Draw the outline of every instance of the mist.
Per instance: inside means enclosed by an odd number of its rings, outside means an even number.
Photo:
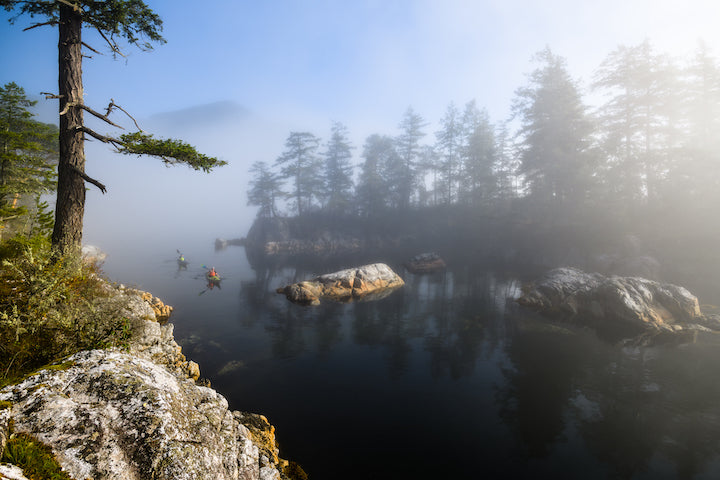
[[[179,139],[228,164],[207,173],[117,153],[109,146],[87,138],[85,172],[108,187],[105,195],[88,183],[83,240],[108,254],[101,267],[110,280],[148,290],[176,309],[171,319],[178,342],[234,410],[262,412],[275,426],[283,457],[299,462],[313,479],[334,478],[496,478],[717,478],[720,460],[717,332],[702,328],[666,343],[641,343],[636,335],[612,335],[582,321],[536,313],[517,301],[524,292],[557,267],[569,267],[610,278],[635,278],[687,288],[709,319],[720,319],[720,220],[715,211],[720,202],[720,68],[719,2],[706,1],[510,1],[218,2],[198,10],[196,1],[148,2],[163,19],[167,44],[120,59],[99,55],[84,61],[85,102],[100,112],[111,98],[133,117],[116,111],[112,118],[130,132],[138,127],[156,137]],[[57,38],[38,27],[22,34],[20,25],[0,29],[0,40],[10,46],[0,81],[17,81],[37,100],[37,120],[57,123],[57,103],[38,94],[56,83]],[[377,300],[296,305],[277,293],[280,288],[321,274],[381,262],[403,277],[405,286]],[[419,273],[408,267],[410,259],[426,254],[443,260],[444,269]],[[206,272],[211,265],[220,273],[218,288],[209,288]],[[110,127],[86,114],[89,127],[105,133]],[[216,248],[216,239],[244,239],[224,248]]]

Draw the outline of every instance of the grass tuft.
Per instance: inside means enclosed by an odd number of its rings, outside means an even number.
[[[70,476],[62,470],[49,447],[43,444],[33,437],[24,433],[15,433],[10,436],[5,449],[2,455],[1,462],[15,465],[22,469],[24,474],[27,478],[41,480],[73,480]]]

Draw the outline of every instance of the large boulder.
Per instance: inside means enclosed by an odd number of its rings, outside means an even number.
[[[191,379],[178,376],[162,366],[144,358],[120,351],[95,350],[78,353],[68,358],[62,366],[40,371],[18,384],[0,391],[0,400],[12,402],[11,413],[14,430],[28,433],[52,448],[61,466],[72,478],[133,479],[280,479],[278,459],[265,456],[254,442],[252,434],[240,421],[242,414],[230,412],[225,398],[210,388],[196,385]]]
[[[595,273],[588,273],[572,268],[559,268],[550,271],[538,281],[524,287],[522,296],[517,300],[520,304],[546,313],[558,315],[575,320],[591,322],[595,325],[612,324],[621,324],[633,329],[647,332],[658,331],[675,332],[689,329],[693,330],[704,329],[717,323],[702,314],[697,298],[681,286],[658,282],[638,277],[605,276]]]
[[[382,263],[375,263],[319,276],[308,281],[296,283],[277,289],[277,293],[285,294],[288,299],[296,303],[314,305],[319,304],[321,298],[345,302],[361,299],[367,300],[380,298],[391,293],[396,289],[404,285],[403,279],[399,276],[388,266]]]

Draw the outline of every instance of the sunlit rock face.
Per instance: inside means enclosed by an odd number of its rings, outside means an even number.
[[[380,298],[389,294],[404,285],[404,281],[388,265],[381,263],[376,263],[348,269],[316,277],[312,280],[289,285],[278,289],[277,293],[285,294],[289,300],[297,303],[314,305],[320,303],[321,298],[344,302],[362,299],[367,300]]]
[[[28,432],[53,448],[62,467],[74,478],[141,479],[260,478],[261,460],[258,447],[253,444],[248,430],[235,419],[225,399],[212,389],[196,385],[191,379],[178,377],[163,367],[145,359],[122,352],[95,350],[79,353],[69,358],[70,367],[62,371],[45,370],[0,393],[0,399],[12,402],[12,416],[15,430]],[[276,470],[276,475],[264,478],[281,478]]]
[[[523,295],[517,300],[521,304],[548,313],[560,315],[579,321],[588,320],[613,320],[641,330],[674,332],[689,329],[702,329],[713,323],[701,313],[697,298],[684,288],[676,285],[661,283],[637,277],[608,277],[595,273],[586,273],[573,268],[559,268],[549,272],[536,283],[525,286]]]

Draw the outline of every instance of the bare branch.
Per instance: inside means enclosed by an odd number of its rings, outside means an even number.
[[[59,99],[63,97],[62,95],[53,94],[53,93],[44,92],[40,92],[41,95],[45,95],[45,98],[48,99]]]
[[[78,103],[74,102],[68,102],[65,109],[61,114],[66,112],[67,108],[72,106],[73,107],[77,107],[81,108],[96,117],[117,128],[124,129],[124,127],[116,124],[110,120],[107,116],[100,113],[83,104]]]
[[[102,53],[95,49],[90,46],[84,42],[81,42],[82,45],[93,52],[100,55],[104,55]]]
[[[114,99],[111,98],[111,101],[107,108],[106,112],[106,116],[108,116],[114,107],[120,110],[128,116],[134,123],[137,129],[142,132],[143,131],[138,124],[134,117],[131,115],[124,109],[120,106],[116,104],[115,105]]]
[[[107,37],[102,31],[102,30],[96,27],[96,30],[109,46],[113,53],[117,54],[123,57],[123,59],[127,57],[122,53],[117,45],[117,43]]]
[[[78,168],[70,164],[69,168],[78,175],[86,181],[94,185],[100,189],[103,194],[105,194],[107,189],[103,184],[96,180],[90,177],[86,174],[78,169]]]
[[[26,31],[39,27],[51,25],[51,26],[58,25],[59,22],[56,20],[51,20],[51,21],[35,24],[22,30]]]

